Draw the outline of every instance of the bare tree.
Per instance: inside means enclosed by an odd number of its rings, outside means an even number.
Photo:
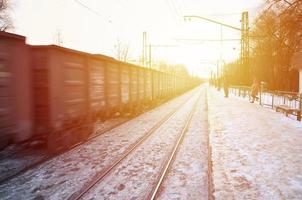
[[[54,35],[54,43],[59,46],[63,46],[63,37],[62,30],[58,29],[57,30]]]
[[[164,59],[160,60],[155,63],[154,62],[153,69],[155,69],[163,72],[167,72],[173,74],[182,76],[186,76],[189,75],[189,72],[186,66],[182,64],[170,64],[164,60],[162,60]]]
[[[122,42],[120,39],[117,39],[115,47],[115,54],[117,55],[115,55],[117,59],[125,62],[127,61],[129,52],[129,43]]]
[[[261,35],[259,39],[254,41],[253,55],[253,59],[255,62],[255,67],[259,77],[259,75],[268,82],[272,89],[285,90],[297,90],[297,77],[298,72],[292,69],[291,64],[291,59],[294,53],[302,50],[301,35],[302,37],[302,27],[301,23],[302,19],[302,0],[267,0],[270,5],[268,10],[260,15],[256,21],[253,31],[255,35]]]
[[[302,35],[302,0],[266,0],[265,8],[258,16],[254,22],[254,24],[250,30],[250,57],[251,75],[250,79],[257,78],[268,83],[269,89],[278,90],[297,91],[298,87],[298,72],[291,65],[291,60],[294,54],[302,51],[302,43],[301,39]],[[239,84],[238,79],[238,70],[240,66],[237,61],[233,63],[230,63],[226,66],[230,73],[232,84]]]
[[[9,0],[0,0],[0,31],[5,31],[11,28],[13,28],[13,26],[11,18],[9,14],[10,7],[10,3]]]

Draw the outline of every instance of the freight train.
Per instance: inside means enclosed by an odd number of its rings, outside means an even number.
[[[136,113],[145,105],[150,105],[160,100],[167,99],[191,89],[200,83],[199,79],[188,76],[179,76],[146,68],[128,63],[119,61],[107,56],[91,54],[53,45],[43,45],[35,46],[26,44],[25,37],[10,33],[0,32],[0,148],[5,146],[9,142],[18,143],[39,136],[43,136],[47,142],[48,147],[51,151],[55,151],[59,148],[76,143],[87,138],[92,131],[92,124],[101,118],[106,119],[117,113]]]

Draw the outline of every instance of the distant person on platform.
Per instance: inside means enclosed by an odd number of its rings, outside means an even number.
[[[220,91],[221,87],[221,77],[217,78],[217,90]]]
[[[249,102],[254,103],[255,100],[260,98],[257,97],[257,96],[259,92],[260,88],[260,84],[258,79],[256,78],[255,78],[252,85],[251,90],[251,101]]]
[[[225,75],[223,78],[223,85],[225,97],[227,98],[229,94],[229,81],[227,76]]]

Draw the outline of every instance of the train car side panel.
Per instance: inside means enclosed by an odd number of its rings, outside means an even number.
[[[81,120],[86,117],[87,117],[89,108],[88,102],[87,89],[88,91],[87,72],[88,68],[86,67],[84,58],[80,55],[69,53],[58,52],[53,50],[51,56],[51,61],[50,65],[52,69],[50,86],[52,86],[52,95],[51,102],[55,104],[52,105],[53,110],[52,114],[53,124],[58,123],[58,120],[62,119],[67,120]]]
[[[10,138],[17,142],[23,141],[30,138],[32,134],[32,126],[33,124],[31,111],[32,109],[31,82],[29,56],[29,50],[25,43],[25,38],[17,35],[3,32],[0,32],[0,136],[3,142]]]
[[[47,49],[37,48],[32,48],[31,53],[32,51],[32,65],[33,87],[34,109],[34,134],[41,135],[39,134],[47,133],[51,127],[50,122],[50,103],[49,98],[50,100],[49,76],[49,70],[47,62],[48,62],[47,57]]]
[[[116,62],[112,61],[108,61],[106,66],[107,68],[107,98],[108,100],[107,105],[109,109],[114,109],[119,107],[120,105],[120,75],[119,64]]]
[[[164,73],[162,72],[160,72],[160,77],[159,81],[160,87],[160,97],[163,98],[164,96]]]
[[[129,103],[130,99],[130,92],[129,88],[130,80],[130,70],[128,66],[123,64],[121,67],[121,86],[120,84],[121,90],[121,103],[125,105]]]
[[[138,90],[139,94],[138,94],[140,102],[141,101],[145,100],[145,74],[143,69],[142,68],[138,68]]]
[[[131,66],[131,85],[130,83],[131,90],[130,88],[131,94],[131,99],[132,103],[136,103],[138,100],[138,71],[137,67],[135,67]]]
[[[152,77],[153,82],[152,80],[153,88],[153,100],[156,100],[159,96],[159,85],[158,83],[159,79],[158,72],[153,70],[152,73],[153,79]]]
[[[145,70],[145,97],[147,101],[151,101],[152,99],[152,71],[150,70]]]
[[[94,115],[99,115],[104,114],[101,112],[104,112],[106,104],[105,97],[105,61],[103,60],[93,58],[89,60],[89,70],[90,100],[90,112]]]

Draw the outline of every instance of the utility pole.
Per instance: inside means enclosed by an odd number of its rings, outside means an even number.
[[[220,27],[220,62],[219,60],[220,64],[220,71],[222,72],[223,66],[222,58],[223,50],[223,34],[222,30],[223,32],[222,28],[223,28],[221,24]],[[223,72],[222,74],[221,72],[221,76],[223,76]]]
[[[146,49],[147,43],[147,34],[144,30],[143,35],[143,43],[142,58],[142,65],[145,66],[147,58],[147,47]]]
[[[151,70],[152,66],[152,59],[151,48],[151,44],[149,44],[149,67]]]
[[[248,16],[248,12],[244,12],[242,13],[241,24],[241,28],[239,28],[214,20],[200,16],[192,15],[183,16],[185,20],[191,20],[191,18],[197,18],[213,23],[218,24],[222,27],[225,27],[233,29],[239,31],[241,31],[241,42],[240,63],[240,68],[239,68],[237,76],[241,77],[239,79],[241,84],[249,84],[250,71],[249,62],[249,25],[248,27],[249,21]],[[217,63],[217,72],[218,70],[219,71],[218,67],[219,65]],[[221,42],[222,44],[222,40],[221,38]],[[218,76],[218,72],[217,73]]]
[[[148,55],[147,40],[147,32],[145,32],[145,40],[144,44],[145,54],[144,56],[145,60],[145,66],[147,66],[148,59]]]
[[[242,81],[241,79],[241,84],[250,84],[250,79],[249,81],[250,75],[249,56],[249,21],[248,12],[244,12],[242,13],[241,24],[241,54],[240,52],[241,70],[240,68],[241,73],[240,74],[243,79]]]

